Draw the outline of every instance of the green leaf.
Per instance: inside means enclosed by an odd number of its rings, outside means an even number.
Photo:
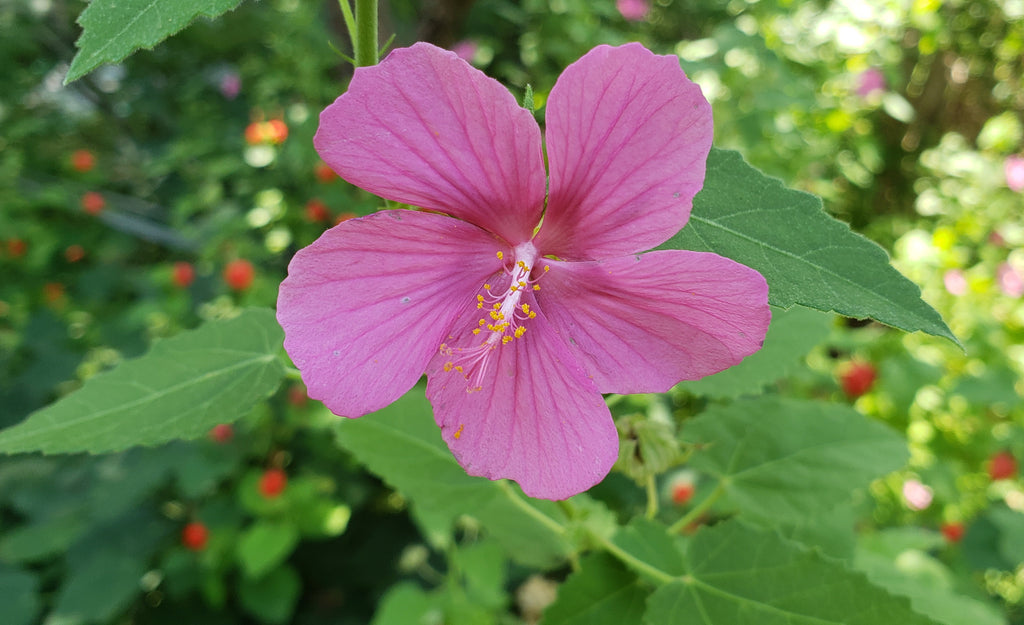
[[[1024,562],[1024,514],[1018,511],[1002,507],[995,507],[986,515],[999,531],[998,545],[1000,553],[1006,562]]]
[[[756,269],[765,277],[770,287],[769,300],[772,305],[788,308],[796,304],[827,312],[834,311],[849,317],[869,318],[906,331],[921,331],[959,343],[937,312],[921,299],[919,288],[892,267],[883,249],[824,212],[819,198],[807,193],[786,188],[779,180],[766,176],[745,162],[738,152],[713,149],[709,157],[704,189],[696,196],[689,224],[663,245],[661,249],[684,249],[715,252]]]
[[[682,382],[677,388],[696,394],[724,398],[732,398],[744,394],[758,393],[767,385],[788,375],[812,348],[828,337],[832,317],[804,307],[795,307],[788,310],[772,308],[772,320],[762,349],[747,357],[739,364],[716,374],[698,380]]]
[[[925,551],[942,545],[942,538],[938,533],[916,528],[895,528],[862,537],[856,549],[854,567],[865,574],[874,583],[887,589],[892,593],[908,597],[914,609],[944,625],[1005,625],[1005,619],[994,606],[955,592],[955,580],[951,570]]]
[[[570,551],[562,529],[566,517],[557,505],[549,501],[528,499],[509,482],[497,482],[467,475],[443,442],[421,387],[417,387],[385,409],[358,419],[346,419],[339,422],[336,431],[339,443],[370,469],[412,501],[412,514],[435,545],[444,546],[456,518],[466,514],[476,518],[516,561],[529,566],[546,567],[558,562]]]
[[[843,405],[771,397],[737,402],[726,406],[714,406],[683,426],[682,438],[698,447],[690,459],[691,466],[717,476],[730,500],[745,514],[780,523],[799,522],[808,515],[816,514],[848,499],[851,491],[904,465],[908,457],[905,441],[899,434],[884,425],[870,420],[851,408]]]
[[[684,577],[660,587],[649,598],[643,623],[652,625],[935,625],[933,621],[914,612],[906,599],[896,597],[873,585],[861,574],[847,570],[838,562],[826,559],[812,551],[804,550],[772,533],[756,531],[737,522],[725,522],[710,528],[702,528],[693,538],[687,551],[687,571]]]
[[[466,587],[466,594],[473,603],[490,609],[503,609],[509,600],[505,591],[507,564],[502,548],[495,540],[486,539],[469,545],[461,545],[455,553],[455,557]]]
[[[242,577],[238,584],[238,593],[243,609],[262,621],[276,625],[288,622],[294,610],[301,591],[301,581],[299,576],[291,567],[283,566],[258,579]]]
[[[293,524],[285,522],[275,522],[261,520],[254,523],[241,535],[236,546],[236,556],[244,574],[252,578],[260,577],[286,560],[299,541],[299,532]]]
[[[569,576],[559,589],[556,601],[547,608],[541,621],[542,625],[620,625],[639,622],[644,612],[644,602],[649,592],[634,575],[609,556],[602,553],[595,553],[582,560],[579,569]]]
[[[118,62],[141,48],[151,49],[157,44],[180,31],[200,15],[211,18],[216,17],[238,6],[241,0],[93,0],[80,15],[78,22],[84,29],[76,44],[79,49],[72,62],[65,80],[65,84],[77,79],[105,63]]]
[[[37,595],[38,582],[35,576],[20,569],[8,566],[0,561],[0,597],[4,598],[0,603],[0,623],[7,625],[30,625],[39,609],[39,599]]]
[[[381,600],[379,607],[370,625],[418,625],[422,623],[442,623],[444,618],[443,601],[437,594],[428,593],[415,584],[408,582],[402,582],[391,587]]]
[[[136,445],[154,445],[178,438],[195,438],[205,435],[214,425],[232,421],[246,414],[254,404],[275,391],[285,371],[277,355],[283,336],[271,310],[249,309],[233,320],[209,322],[199,328],[156,343],[147,354],[88,380],[80,390],[32,414],[22,423],[0,432],[0,454],[39,451],[50,453],[88,452],[97,453],[124,449]]]
[[[660,523],[637,517],[615,535],[613,542],[618,546],[641,561],[668,575],[675,576],[683,575],[685,571],[680,542],[668,533],[668,528]],[[641,568],[636,572],[645,573]]]

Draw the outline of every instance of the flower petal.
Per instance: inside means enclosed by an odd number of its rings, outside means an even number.
[[[734,365],[761,347],[770,321],[767,283],[758,272],[729,259],[710,253],[670,250],[593,262],[550,262],[551,269],[541,282],[542,288],[537,294],[538,304],[590,374],[602,393],[628,393],[664,392],[682,380],[698,379]]]
[[[513,245],[529,239],[540,218],[546,189],[540,131],[530,112],[520,107],[505,88],[452,53],[425,43],[418,43],[409,48],[395,50],[379,65],[356,69],[348,91],[323,111],[314,143],[322,159],[343,178],[357,186],[388,199],[446,213],[496,233]]]
[[[296,253],[289,266],[289,275],[280,286],[277,317],[285,331],[284,346],[301,373],[310,397],[322,400],[333,413],[355,418],[388,405],[415,384],[465,305],[473,299],[483,281],[502,268],[495,252],[503,247],[492,235],[464,222],[441,215],[402,210],[385,212],[346,221],[325,232],[316,242]]]
[[[687,79],[676,56],[657,56],[637,43],[615,48],[600,45],[565,70],[550,93],[546,108],[546,138],[550,172],[550,198],[537,245],[543,252],[572,260],[601,258],[644,251],[664,242],[687,222],[695,194],[702,188],[713,132],[710,106],[697,85]]]
[[[444,370],[451,357],[439,355],[429,364],[427,394],[446,443],[468,473],[493,479],[508,478],[517,481],[528,496],[560,500],[582,492],[604,479],[619,454],[617,433],[608,408],[591,381],[541,314],[526,322],[526,335],[491,351],[479,390],[468,392],[471,385],[459,372]],[[450,340],[456,345],[480,344],[480,340],[469,333],[479,316],[474,308],[454,326],[464,329]],[[531,294],[521,300],[536,307]]]

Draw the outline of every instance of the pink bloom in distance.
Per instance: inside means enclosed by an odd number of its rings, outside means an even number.
[[[887,87],[887,82],[883,73],[879,69],[871,67],[860,74],[857,90],[857,94],[862,97],[866,97],[877,91],[884,91]]]
[[[1007,187],[1016,192],[1024,191],[1024,157],[1017,155],[1012,155],[1007,157],[1004,163],[1004,170]]]
[[[1003,262],[997,268],[997,280],[999,287],[1003,294],[1014,298],[1018,298],[1024,295],[1024,279],[1018,271],[1009,262]]]
[[[280,289],[277,316],[286,333],[285,348],[301,372],[309,395],[340,415],[356,418],[392,403],[427,375],[426,391],[445,442],[468,473],[493,479],[513,478],[529,496],[562,499],[583,491],[603,479],[616,460],[619,437],[601,393],[663,393],[681,380],[696,379],[732,366],[761,347],[770,318],[766,282],[758,272],[716,254],[674,250],[640,253],[664,242],[687,222],[695,194],[701,189],[712,136],[711,107],[672,56],[657,56],[640,45],[598,46],[564,70],[545,105],[548,173],[538,124],[504,87],[450,52],[419,42],[391,53],[380,65],[356,69],[348,91],[323,111],[314,143],[322,159],[344,179],[376,195],[423,210],[386,210],[340,223],[295,255]]]
[[[943,277],[945,289],[951,294],[958,297],[965,295],[968,289],[968,281],[963,271],[959,269],[948,269],[945,273]]]
[[[616,0],[616,7],[624,19],[628,21],[641,21],[646,18],[651,8],[651,4],[650,0]]]
[[[467,62],[472,63],[479,48],[479,44],[475,40],[469,39],[464,39],[454,44],[451,49],[458,56]]]
[[[933,497],[932,489],[915,479],[908,479],[903,486],[902,491],[905,501],[910,508],[914,510],[922,510],[927,508],[931,504]]]

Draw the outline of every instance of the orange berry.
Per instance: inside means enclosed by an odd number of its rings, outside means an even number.
[[[988,471],[990,478],[994,481],[1012,478],[1017,475],[1019,467],[1017,461],[1011,453],[1007,451],[1000,451],[991,457],[988,464]]]
[[[259,483],[259,491],[265,498],[270,499],[276,498],[285,490],[288,480],[287,475],[283,470],[274,468],[265,471],[261,477]]]
[[[195,269],[191,263],[183,261],[179,261],[174,263],[172,270],[172,283],[179,288],[184,289],[188,287],[193,283],[195,276]]]
[[[263,137],[262,122],[253,122],[246,127],[244,134],[246,142],[251,145],[257,145],[263,142]]]
[[[211,429],[208,434],[210,439],[219,444],[223,444],[229,441],[233,438],[233,427],[229,424],[218,424]]]
[[[8,254],[13,258],[19,258],[25,255],[27,251],[27,243],[23,240],[19,238],[9,238],[6,243]]]
[[[71,263],[75,263],[83,259],[85,255],[85,249],[80,245],[74,244],[68,247],[67,247],[64,253],[66,259]]]
[[[92,191],[84,193],[81,198],[80,203],[83,210],[90,215],[97,215],[102,212],[106,206],[106,202],[103,196],[99,193]]]
[[[223,278],[230,288],[236,291],[243,291],[247,289],[252,285],[255,275],[255,271],[252,265],[248,260],[242,259],[236,259],[227,264],[223,272]]]
[[[955,522],[942,523],[940,530],[947,542],[952,543],[957,543],[962,539],[965,533],[965,527],[963,523]]]
[[[321,183],[329,183],[335,180],[337,176],[333,170],[326,163],[320,162],[315,166],[314,173],[317,180]]]
[[[305,215],[307,220],[311,222],[327,222],[330,218],[330,212],[327,206],[320,200],[315,198],[308,201],[305,207]]]
[[[92,170],[95,164],[95,157],[91,151],[84,149],[80,149],[73,152],[70,159],[71,165],[73,169],[79,172],[84,173]]]
[[[207,544],[209,536],[209,530],[202,522],[190,522],[184,526],[181,535],[181,542],[187,549],[198,552],[204,550]]]
[[[288,138],[288,128],[285,122],[280,119],[273,119],[265,122],[264,129],[264,135],[267,141],[271,143],[278,144],[282,143]]]

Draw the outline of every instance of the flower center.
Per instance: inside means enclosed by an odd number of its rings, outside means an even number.
[[[440,352],[450,358],[444,365],[444,371],[455,371],[463,375],[469,382],[468,392],[481,390],[489,359],[496,349],[524,336],[527,330],[526,322],[536,317],[536,313],[529,304],[521,302],[527,290],[540,290],[538,279],[531,276],[538,254],[537,248],[530,242],[517,245],[513,250],[513,259],[504,265],[504,273],[511,278],[506,289],[495,293],[491,284],[483,284],[484,293],[477,294],[477,307],[481,315],[471,334],[482,339],[478,344],[467,347],[452,347],[445,343],[440,345]],[[505,260],[503,252],[497,251],[498,260]],[[545,265],[542,272],[548,272],[549,266]]]

